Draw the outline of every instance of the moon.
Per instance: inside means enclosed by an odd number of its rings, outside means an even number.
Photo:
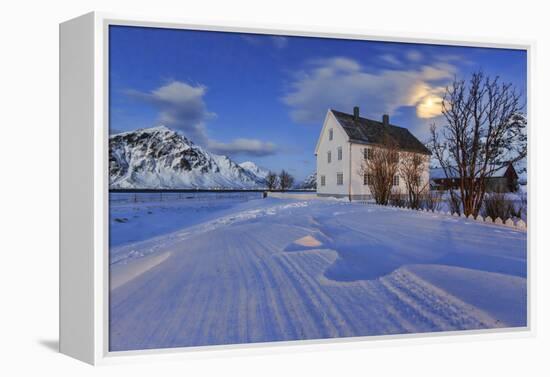
[[[432,118],[441,115],[441,108],[442,98],[431,94],[423,97],[416,107],[416,113],[419,118]]]

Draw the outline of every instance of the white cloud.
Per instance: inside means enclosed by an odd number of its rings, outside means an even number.
[[[206,86],[200,85],[195,86],[179,81],[172,81],[148,93],[130,90],[126,93],[134,98],[154,106],[158,111],[158,123],[181,132],[192,141],[209,149],[216,153],[232,155],[243,155],[263,156],[276,153],[277,149],[273,143],[252,139],[236,139],[228,143],[213,140],[209,138],[206,123],[217,115],[207,110],[204,98],[207,91]]]
[[[238,155],[261,156],[274,155],[277,151],[276,145],[270,142],[264,142],[256,139],[238,138],[228,143],[224,143],[211,140],[208,145],[209,150],[219,154],[225,154],[234,156]]]
[[[314,61],[308,69],[298,73],[290,86],[290,91],[283,97],[283,101],[291,108],[291,116],[296,122],[305,123],[320,122],[328,108],[332,108],[351,111],[354,105],[363,106],[365,112],[374,115],[378,116],[384,113],[392,114],[401,106],[416,106],[426,98],[441,95],[441,86],[434,85],[433,81],[453,78],[455,70],[453,66],[445,63],[436,63],[422,66],[418,69],[398,70],[385,69],[374,73],[366,70],[357,61],[344,57],[333,58]],[[433,112],[417,111],[418,116],[432,116]]]
[[[182,131],[184,134],[197,143],[202,144],[206,143],[207,139],[205,121],[214,118],[215,114],[207,111],[204,99],[207,88],[201,85],[194,86],[180,81],[173,81],[167,84],[147,93],[135,91],[128,91],[129,95],[150,104],[159,110],[158,122],[168,127]]]
[[[396,58],[393,54],[384,54],[380,56],[380,58],[381,60],[392,65],[399,65],[401,64],[400,60]]]
[[[418,62],[422,60],[423,59],[423,55],[419,51],[413,50],[409,50],[406,55],[409,60],[413,62]]]

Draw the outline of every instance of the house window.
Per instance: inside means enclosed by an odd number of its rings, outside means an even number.
[[[321,175],[320,178],[320,184],[321,186],[325,186],[326,184],[326,179],[325,175]]]
[[[373,178],[371,174],[369,174],[365,173],[363,177],[363,184],[366,185],[371,185],[373,182]]]
[[[337,185],[343,185],[343,173],[337,173]]]
[[[331,151],[328,151],[327,154],[327,162],[330,163],[331,163]]]
[[[397,175],[396,174],[393,178],[393,186],[399,186],[399,176]]]
[[[371,155],[370,148],[364,148],[364,158],[365,160],[369,160],[371,157]]]
[[[329,140],[333,140],[333,129],[331,129],[333,128],[329,129]]]
[[[342,147],[338,147],[337,152],[337,154],[338,160],[342,160]]]

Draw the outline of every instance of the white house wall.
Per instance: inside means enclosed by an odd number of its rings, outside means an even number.
[[[429,183],[430,178],[429,174],[430,168],[429,169],[430,161],[430,156],[424,156],[425,160],[423,167],[423,172],[421,177],[422,181],[421,180],[422,187],[426,187],[427,192],[428,191],[430,190]]]
[[[353,199],[367,199],[370,195],[369,187],[365,185],[361,171],[361,166],[363,162],[364,154],[364,149],[369,146],[362,144],[352,144],[352,150],[351,154],[352,158],[352,173],[351,194]],[[428,156],[425,156],[426,163],[425,161],[423,168],[423,172],[421,178],[421,182],[422,186],[428,184],[429,180],[429,160]],[[394,192],[399,192],[406,195],[407,191],[403,177],[400,176],[399,181],[399,185],[393,188]]]
[[[330,112],[329,112],[326,118],[324,126],[319,141],[317,152],[317,194],[322,195],[347,196],[349,188],[349,144],[347,135]],[[343,173],[343,185],[337,185],[337,173]],[[342,147],[342,160],[338,160],[338,155],[337,153],[338,147]],[[321,186],[321,176],[326,176],[326,186]],[[327,154],[330,149],[332,156],[331,164],[327,160]],[[333,128],[333,140],[329,140],[329,130]]]
[[[370,199],[370,191],[368,186],[364,184],[363,176],[361,172],[361,166],[363,162],[364,154],[364,148],[369,146],[362,144],[351,144],[351,149],[347,135],[330,111],[328,112],[325,121],[317,146],[317,195],[324,196],[349,197],[350,194],[353,199]],[[422,185],[427,185],[429,181],[429,159],[427,155],[422,176]],[[399,192],[404,195],[407,192],[404,180],[401,176],[399,179],[399,185],[394,187],[395,192]],[[343,173],[343,185],[337,185],[337,173]],[[342,147],[342,159],[338,161],[338,147]],[[329,141],[329,134],[331,128],[333,131],[333,139]],[[325,176],[325,186],[321,185],[321,176]],[[332,155],[330,164],[328,161],[328,150]],[[350,163],[350,152],[351,154],[351,166]]]

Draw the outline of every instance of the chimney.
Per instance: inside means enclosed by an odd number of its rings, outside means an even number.
[[[382,122],[384,126],[388,126],[389,124],[389,116],[388,114],[384,114],[382,118]]]
[[[360,113],[358,105],[357,107],[356,105],[353,109],[353,116],[355,121],[358,121],[359,119],[359,113]]]

